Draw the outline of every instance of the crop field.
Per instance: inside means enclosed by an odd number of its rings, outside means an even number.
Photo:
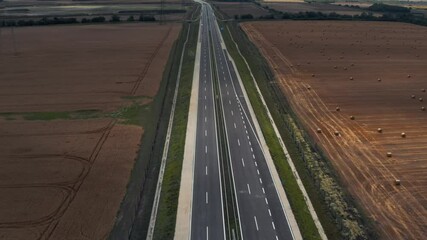
[[[8,28],[1,30],[0,41],[0,230],[0,239],[106,239],[113,225],[138,151],[145,126],[130,124],[126,117],[133,105],[147,106],[158,91],[163,71],[171,48],[180,31],[180,24],[132,24],[104,25],[93,25]]]
[[[262,22],[244,23],[242,27],[269,62],[292,108],[316,144],[330,160],[342,182],[373,221],[383,239],[423,239],[427,234],[427,142],[427,53],[427,28],[402,23],[324,21],[284,21],[280,22]]]
[[[265,9],[250,2],[214,2],[213,4],[221,11],[230,17],[234,17],[236,15],[250,14],[254,17],[256,18],[265,15],[267,15],[269,12]]]

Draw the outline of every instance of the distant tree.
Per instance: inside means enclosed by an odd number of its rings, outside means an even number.
[[[155,17],[153,16],[145,16],[141,14],[139,17],[139,21],[156,21]]]
[[[332,12],[328,14],[328,17],[331,18],[335,19],[339,17],[339,16],[336,12]]]
[[[114,15],[111,16],[110,22],[120,22],[120,20],[121,20],[119,16],[114,14]]]
[[[128,22],[132,22],[135,21],[134,16],[129,16],[127,20]]]
[[[240,19],[253,19],[254,18],[252,14],[242,14],[244,15],[240,15]]]
[[[144,21],[144,15],[142,14],[140,15],[138,20],[140,21]]]
[[[95,22],[93,23],[98,22],[105,22],[105,17],[99,16],[101,17],[95,17],[91,19],[91,22]]]
[[[269,19],[267,20],[275,19],[274,15],[272,14],[267,14],[269,15],[264,15],[259,17],[259,19]]]
[[[290,19],[291,18],[291,14],[290,14],[286,12],[284,14],[283,12],[282,19]]]
[[[384,12],[401,13],[409,13],[411,10],[408,8],[400,6],[383,4],[384,3],[375,3],[366,9],[379,12]]]

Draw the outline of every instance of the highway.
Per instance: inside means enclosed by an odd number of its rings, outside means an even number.
[[[219,139],[215,108],[214,81],[216,81],[219,89],[220,108],[222,112],[225,135],[232,173],[232,178],[237,202],[241,239],[294,239],[287,217],[276,189],[260,143],[248,105],[245,99],[243,90],[239,80],[237,71],[230,60],[213,10],[210,5],[203,2],[200,32],[201,49],[197,122],[193,190],[193,195],[191,229],[191,239],[226,239],[225,231],[223,191],[221,187],[221,170],[218,147]]]
[[[213,86],[213,79],[211,65],[211,50],[209,46],[209,35],[208,28],[203,26],[208,26],[208,16],[202,13],[201,22],[201,31],[200,36],[201,46],[199,94],[198,98],[197,125],[194,173],[194,185],[192,214],[191,235],[192,239],[225,239],[225,232],[223,210],[221,182],[219,167],[218,141],[216,131],[215,112]],[[206,12],[207,5],[203,4],[201,12]]]

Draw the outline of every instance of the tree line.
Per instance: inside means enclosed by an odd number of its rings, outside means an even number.
[[[388,12],[383,14],[380,16],[374,16],[372,12],[364,12],[358,15],[351,15],[339,14],[334,12],[330,13],[316,12],[301,12],[297,13],[281,12],[276,11],[274,14],[270,14],[261,16],[256,18],[251,14],[234,15],[235,20],[252,20],[256,19],[265,20],[281,19],[298,20],[351,20],[374,21],[383,21],[402,22],[415,24],[425,26],[427,26],[427,18],[417,16],[413,14],[405,12],[393,13]]]
[[[151,22],[156,21],[155,17],[153,16],[140,15],[139,17],[135,18],[134,16],[130,16],[126,19],[122,19],[119,15],[112,15],[110,19],[106,19],[106,18],[102,16],[98,16],[90,18],[82,18],[80,21],[76,18],[55,17],[53,18],[44,17],[38,20],[29,19],[9,20],[2,20],[0,23],[0,27],[19,26],[34,26],[45,25],[68,24],[76,24],[81,23],[85,24],[90,23],[99,23],[110,22],[114,23],[121,22],[132,22],[136,21],[143,22]]]

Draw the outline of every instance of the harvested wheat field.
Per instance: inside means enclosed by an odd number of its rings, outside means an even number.
[[[123,124],[121,118],[112,118],[113,113],[124,107],[134,103],[147,104],[157,92],[171,47],[180,30],[180,24],[121,24],[117,25],[105,25],[30,27],[10,29],[6,28],[1,31],[0,67],[0,239],[106,239],[114,223],[140,144],[143,127]],[[54,120],[46,121],[53,116]],[[92,112],[96,115],[86,115]]]
[[[313,138],[327,155],[346,186],[374,221],[383,239],[424,239],[427,234],[427,127],[427,92],[427,28],[403,23],[313,21],[287,21],[285,22],[266,22],[244,23],[243,28],[260,49],[271,65],[292,107]]]

